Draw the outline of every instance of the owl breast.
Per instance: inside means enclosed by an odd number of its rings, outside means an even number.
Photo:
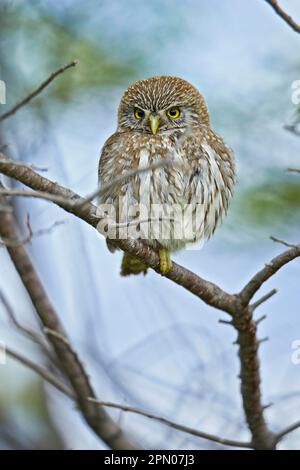
[[[171,250],[176,250],[188,244],[204,240],[212,234],[221,218],[222,213],[226,211],[233,181],[233,171],[228,161],[224,157],[230,150],[225,146],[223,150],[224,155],[219,155],[206,137],[202,135],[199,139],[194,131],[192,135],[132,136],[123,147],[123,151],[120,155],[118,173],[125,173],[129,171],[137,171],[134,175],[126,181],[116,190],[111,191],[102,198],[101,202],[113,204],[118,213],[117,220],[124,230],[128,229],[128,236],[143,239],[150,245],[155,247],[161,245]],[[105,159],[102,163],[101,174],[104,183],[112,177],[112,172],[116,173],[116,163]]]
[[[142,174],[138,174],[135,178],[135,185],[129,186],[127,190],[127,202],[130,207],[140,204],[139,216],[143,221],[139,226],[139,236],[154,245],[159,244],[171,250],[179,249],[187,244],[202,241],[210,237],[221,219],[222,214],[226,209],[230,192],[226,187],[218,163],[218,158],[215,152],[205,141],[201,148],[195,148],[192,158],[188,158],[185,146],[176,146],[171,143],[166,145],[168,152],[164,157],[166,161],[170,160],[171,164]],[[157,148],[154,144],[151,148],[147,147],[142,148],[137,156],[139,170],[150,167],[163,159],[161,157],[161,147]]]

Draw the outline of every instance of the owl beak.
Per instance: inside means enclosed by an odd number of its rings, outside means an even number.
[[[151,130],[153,135],[155,135],[156,134],[160,124],[159,120],[159,116],[151,114],[150,114],[149,118]]]

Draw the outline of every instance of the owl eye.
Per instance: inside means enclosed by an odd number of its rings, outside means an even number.
[[[138,108],[135,108],[134,113],[135,118],[138,120],[142,119],[145,115],[144,111]]]
[[[177,119],[180,115],[181,113],[179,108],[175,107],[174,108],[170,108],[167,112],[167,115],[172,119]]]

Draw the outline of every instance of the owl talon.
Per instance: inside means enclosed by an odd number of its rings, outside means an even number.
[[[168,250],[164,248],[160,248],[159,251],[160,266],[160,270],[162,274],[165,274],[172,269],[172,262],[170,258],[170,254]]]

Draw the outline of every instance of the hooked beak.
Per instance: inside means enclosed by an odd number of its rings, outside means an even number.
[[[149,119],[150,123],[150,127],[153,135],[155,135],[156,134],[160,124],[159,120],[159,116],[150,114]]]

